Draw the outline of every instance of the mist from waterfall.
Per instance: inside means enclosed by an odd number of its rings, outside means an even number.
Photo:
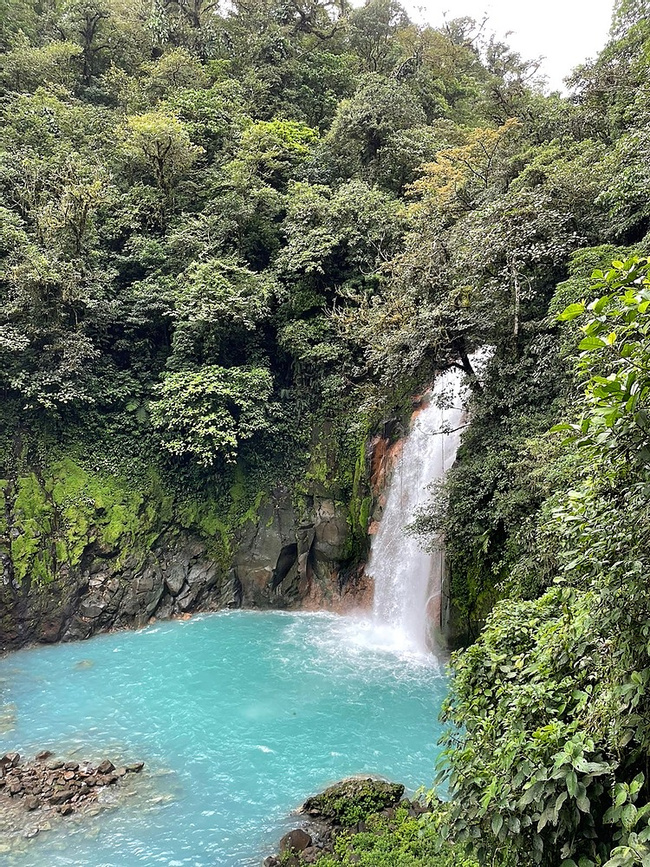
[[[442,478],[455,459],[463,423],[462,372],[453,368],[439,376],[424,408],[418,413],[393,472],[388,490],[385,508],[377,533],[373,538],[367,572],[374,580],[373,629],[381,634],[382,643],[395,649],[410,652],[426,652],[435,648],[435,633],[441,623],[444,550],[442,546],[430,553],[422,549],[422,540],[406,531],[431,496],[431,485]]]

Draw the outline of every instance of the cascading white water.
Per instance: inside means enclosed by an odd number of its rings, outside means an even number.
[[[432,634],[440,625],[441,599],[444,570],[444,553],[442,549],[428,553],[422,549],[420,540],[405,530],[431,495],[430,485],[443,477],[455,460],[463,419],[461,370],[452,369],[439,376],[431,393],[429,403],[418,414],[395,467],[388,491],[385,509],[377,533],[373,539],[367,572],[374,580],[375,589],[373,613],[374,630],[382,632],[383,644],[407,651],[423,652],[432,649]]]

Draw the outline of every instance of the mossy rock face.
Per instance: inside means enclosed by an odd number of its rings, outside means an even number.
[[[397,805],[403,797],[404,785],[370,778],[350,778],[333,785],[320,794],[310,798],[301,806],[301,811],[312,817],[345,827],[351,827],[370,816]]]

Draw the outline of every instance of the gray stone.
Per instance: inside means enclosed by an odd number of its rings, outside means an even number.
[[[168,590],[172,596],[176,596],[180,591],[187,578],[187,563],[182,561],[176,561],[164,570],[164,580]]]

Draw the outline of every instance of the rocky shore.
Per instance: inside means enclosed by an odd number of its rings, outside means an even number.
[[[38,810],[67,816],[87,808],[97,801],[102,788],[115,785],[128,774],[138,773],[144,768],[144,761],[116,767],[110,760],[106,759],[95,765],[85,761],[65,761],[57,759],[50,751],[43,751],[32,760],[23,762],[19,753],[9,753],[0,758],[0,810],[5,806],[21,807],[29,813]]]
[[[362,833],[367,830],[367,821],[375,816],[390,822],[399,810],[407,812],[409,816],[415,818],[429,811],[429,807],[421,801],[404,798],[404,785],[371,778],[350,778],[333,785],[320,794],[308,799],[297,812],[304,817],[301,826],[290,831],[281,838],[277,854],[269,856],[263,861],[263,867],[297,867],[318,862],[322,857],[334,855],[337,841],[340,835]]]

